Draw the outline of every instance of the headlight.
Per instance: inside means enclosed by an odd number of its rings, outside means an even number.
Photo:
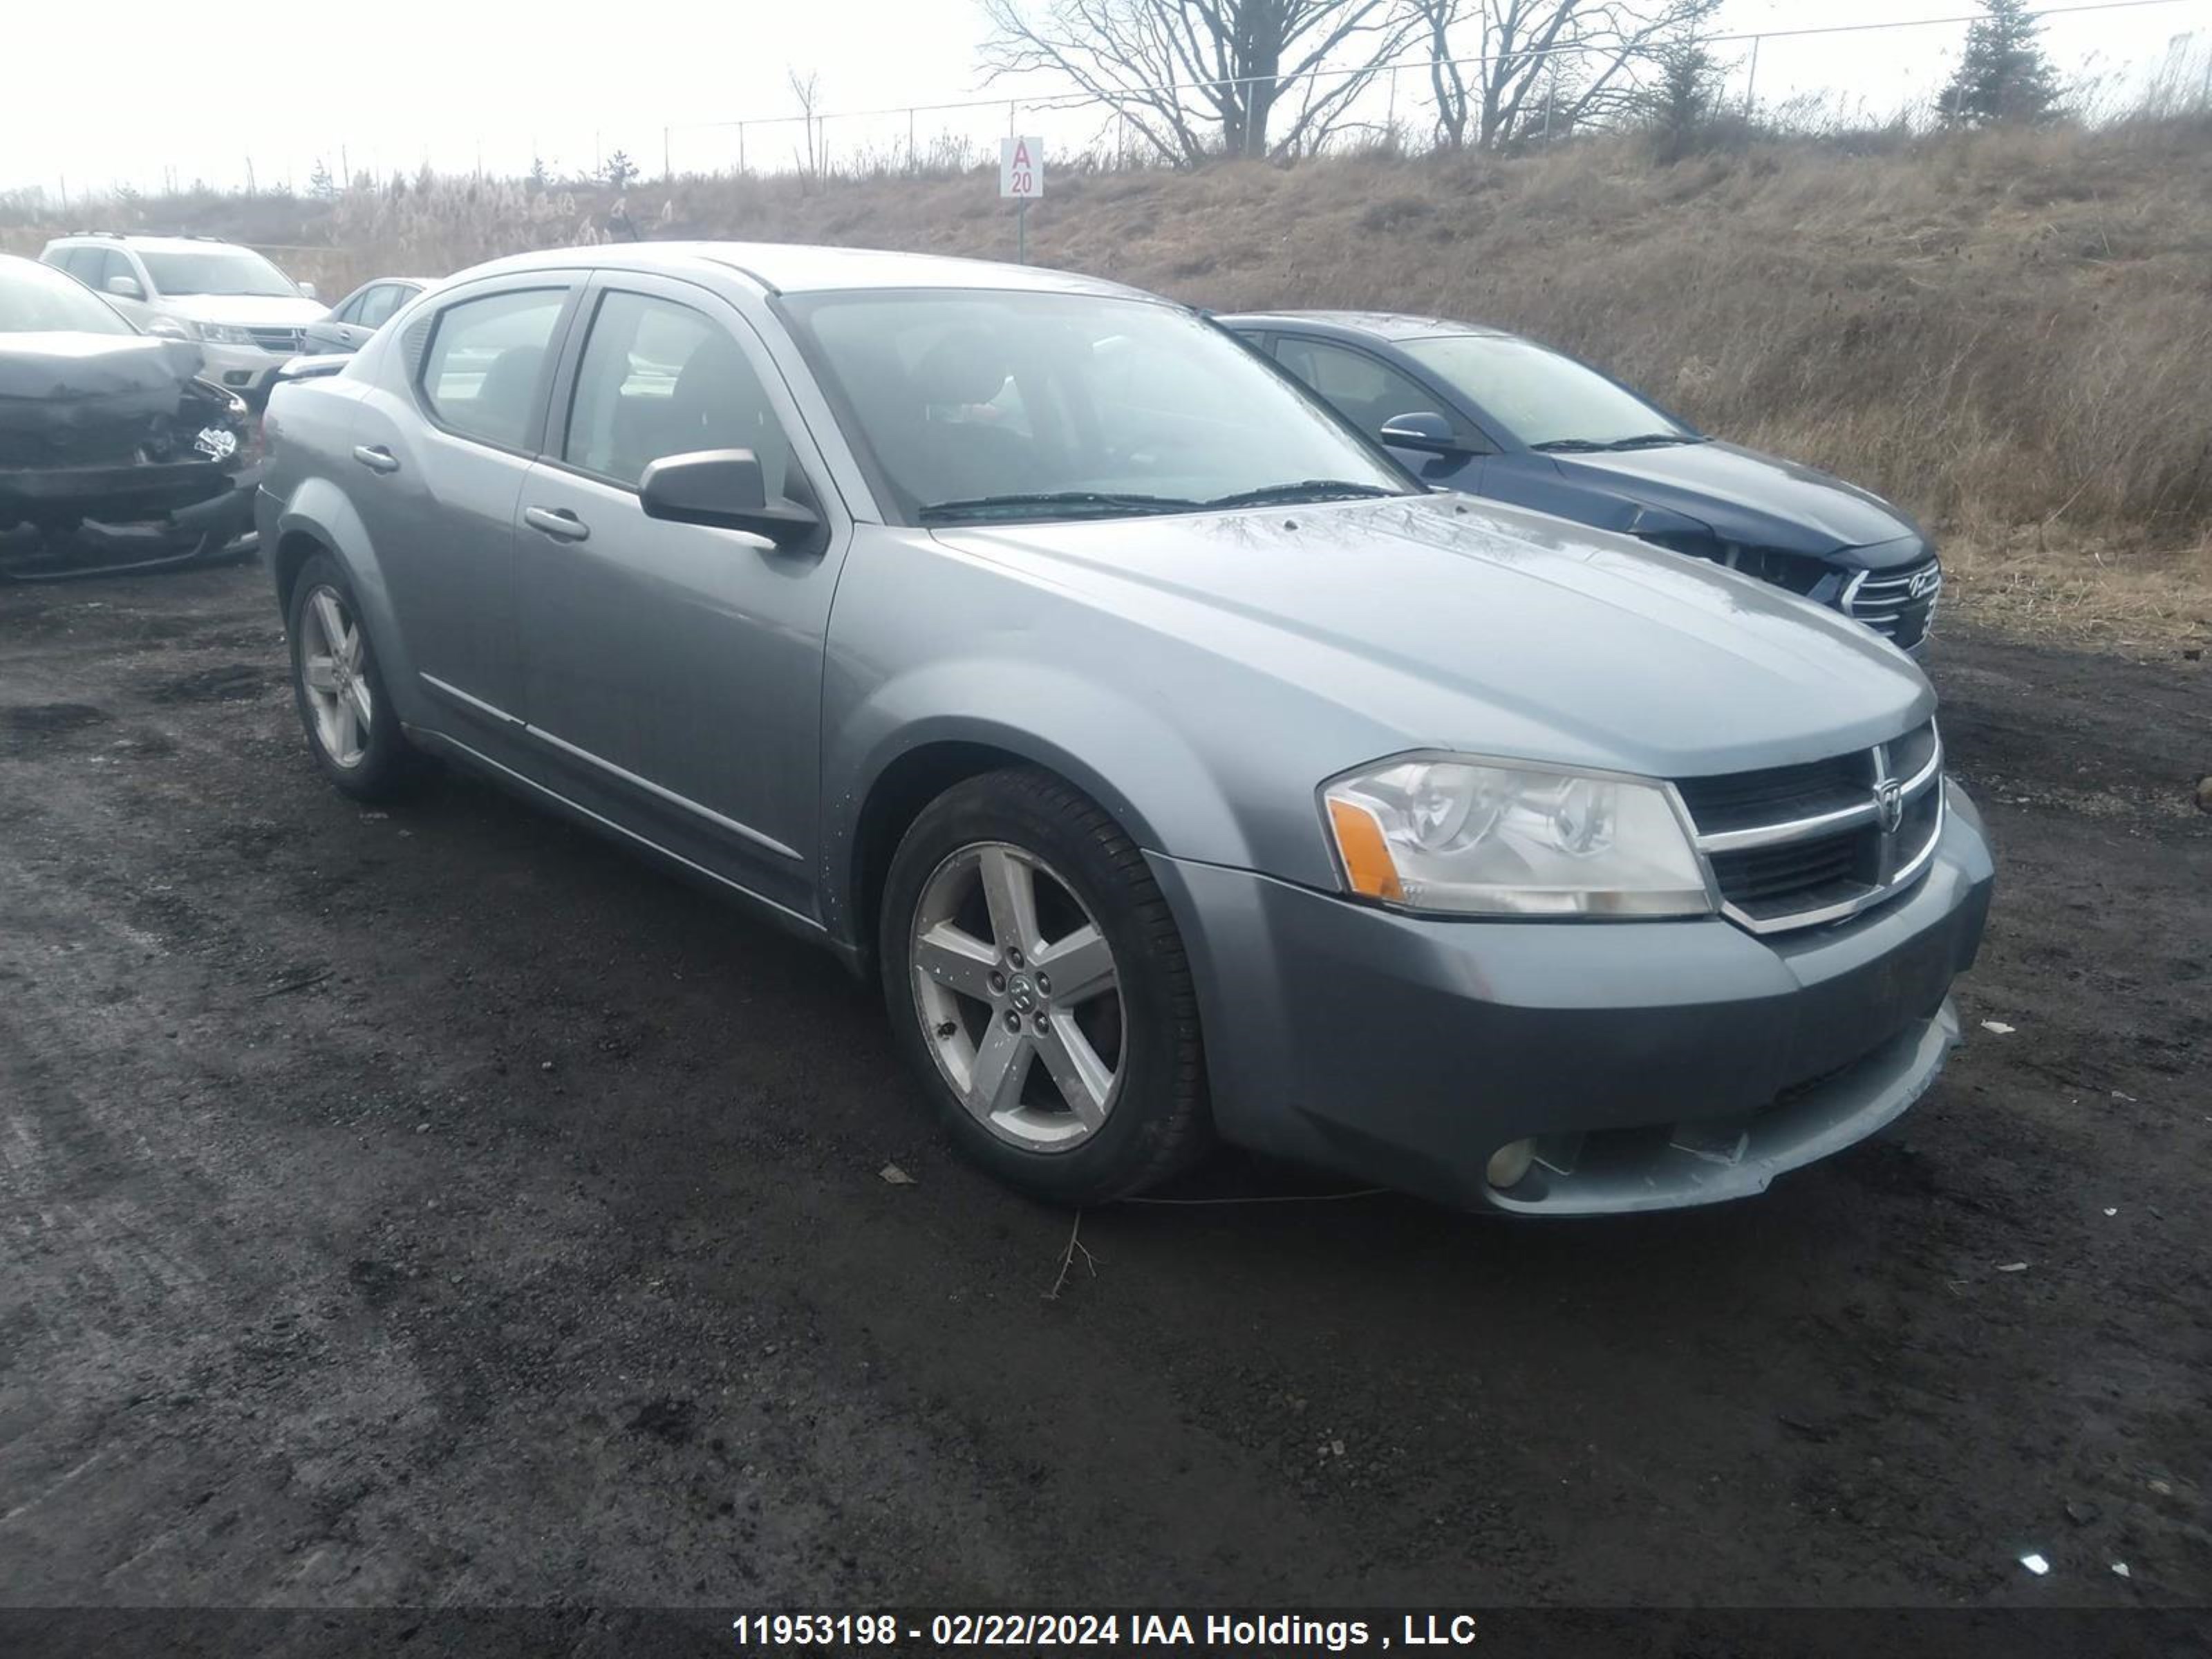
[[[1448,758],[1421,758],[1388,763],[1323,786],[1325,814],[1343,878],[1352,893],[1411,910],[1491,915],[1656,916],[1709,915],[1712,908],[1705,872],[1667,787],[1647,781]]]
[[[247,329],[240,326],[203,322],[196,325],[199,337],[208,343],[239,345],[251,345],[255,343],[254,337]]]
[[[198,331],[188,321],[163,314],[156,314],[145,319],[142,325],[146,333],[161,337],[191,341],[199,337]]]

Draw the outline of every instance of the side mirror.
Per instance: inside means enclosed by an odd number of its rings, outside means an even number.
[[[300,282],[296,285],[302,296],[311,301],[319,299],[316,285],[311,282]]]
[[[662,458],[647,465],[640,481],[641,505],[648,518],[742,532],[763,538],[781,550],[802,550],[814,540],[822,525],[817,514],[791,501],[768,503],[763,471],[755,453],[748,449],[729,449],[692,453]]]
[[[144,297],[143,287],[135,276],[126,274],[109,277],[105,283],[106,291],[110,295],[136,301],[143,301]]]
[[[1462,453],[1467,448],[1455,434],[1450,422],[1441,414],[1431,411],[1406,413],[1391,418],[1381,428],[1380,437],[1385,444],[1430,453],[1447,455]]]

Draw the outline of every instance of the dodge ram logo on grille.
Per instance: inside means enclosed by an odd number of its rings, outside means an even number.
[[[1900,781],[1885,778],[1875,786],[1875,797],[1880,826],[1883,833],[1893,835],[1901,825],[1904,811],[1904,787]]]

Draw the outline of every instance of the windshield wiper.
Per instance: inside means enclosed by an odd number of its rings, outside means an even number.
[[[1603,447],[1616,451],[1691,444],[1703,441],[1688,434],[1672,432],[1653,432],[1632,436],[1613,441]]]
[[[1609,444],[1578,438],[1561,438],[1532,444],[1528,447],[1534,451],[1544,453],[1599,453],[1612,447]]]
[[[1036,516],[1042,510],[1048,514],[1093,517],[1195,511],[1201,504],[1188,499],[1139,494],[1073,490],[1055,492],[1011,493],[928,503],[919,508],[918,519],[924,523],[1005,516]]]
[[[1293,502],[1354,499],[1394,495],[1401,492],[1381,486],[1349,481],[1316,478],[1272,485],[1213,498],[1204,504],[1210,508],[1228,508]]]

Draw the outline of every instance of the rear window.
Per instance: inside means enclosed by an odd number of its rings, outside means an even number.
[[[524,447],[536,410],[553,333],[568,295],[566,288],[507,291],[456,303],[441,312],[420,376],[422,393],[440,422],[462,435],[510,448]]]

